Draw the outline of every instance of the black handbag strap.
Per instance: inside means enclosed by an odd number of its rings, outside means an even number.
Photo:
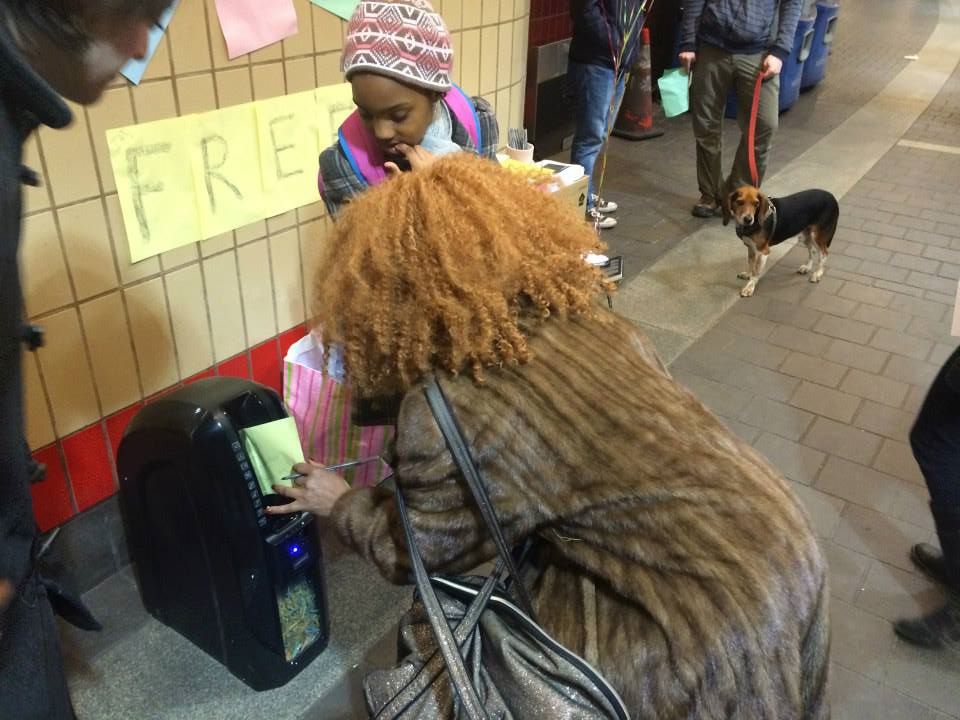
[[[446,620],[442,606],[431,583],[417,545],[400,488],[398,485],[395,494],[396,505],[403,527],[409,554],[417,586],[438,646],[441,652],[454,689],[469,720],[490,720],[471,681],[463,659],[460,653],[457,641]],[[487,597],[481,605],[485,606],[493,584],[495,573],[490,577],[485,585]]]
[[[464,477],[497,548],[500,558],[505,565],[513,579],[518,599],[523,610],[531,619],[536,620],[531,600],[520,576],[479,470],[476,465],[441,387],[434,376],[430,376],[426,383],[425,392],[427,401],[456,464]]]

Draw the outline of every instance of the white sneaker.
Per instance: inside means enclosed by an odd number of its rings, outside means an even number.
[[[608,265],[610,262],[610,258],[606,255],[591,253],[587,253],[584,257],[585,261],[589,264],[596,267],[602,267]]]
[[[603,214],[595,208],[592,208],[587,214],[587,220],[600,230],[611,229],[617,225],[618,221],[614,218]]]
[[[603,214],[613,213],[617,211],[619,206],[615,201],[608,201],[595,194],[591,194],[591,203],[593,207]]]

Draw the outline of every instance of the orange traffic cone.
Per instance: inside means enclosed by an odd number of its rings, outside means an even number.
[[[625,89],[623,101],[612,134],[618,137],[633,140],[641,140],[663,135],[664,130],[655,126],[653,112],[650,38],[649,29],[644,27],[642,31],[640,52],[636,63],[632,69]]]

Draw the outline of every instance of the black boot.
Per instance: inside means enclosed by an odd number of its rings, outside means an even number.
[[[944,587],[948,584],[945,564],[942,552],[936,547],[928,543],[919,543],[912,546],[910,553],[910,559],[919,570],[930,579]]]
[[[943,552],[938,559],[932,547],[922,548],[916,545],[911,551],[911,559],[923,570],[933,577],[940,576],[947,592],[947,601],[945,605],[932,613],[917,619],[896,621],[894,631],[903,639],[912,644],[927,648],[960,647],[960,508],[939,508],[931,503],[931,508]]]
[[[933,649],[953,648],[960,649],[960,597],[950,592],[947,602],[943,607],[917,619],[905,620],[899,620],[894,623],[894,629],[897,635],[907,642],[916,646]]]

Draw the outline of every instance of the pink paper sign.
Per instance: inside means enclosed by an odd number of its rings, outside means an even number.
[[[230,59],[249,53],[279,41],[296,33],[298,28],[297,16],[292,0],[216,0],[216,7]]]

